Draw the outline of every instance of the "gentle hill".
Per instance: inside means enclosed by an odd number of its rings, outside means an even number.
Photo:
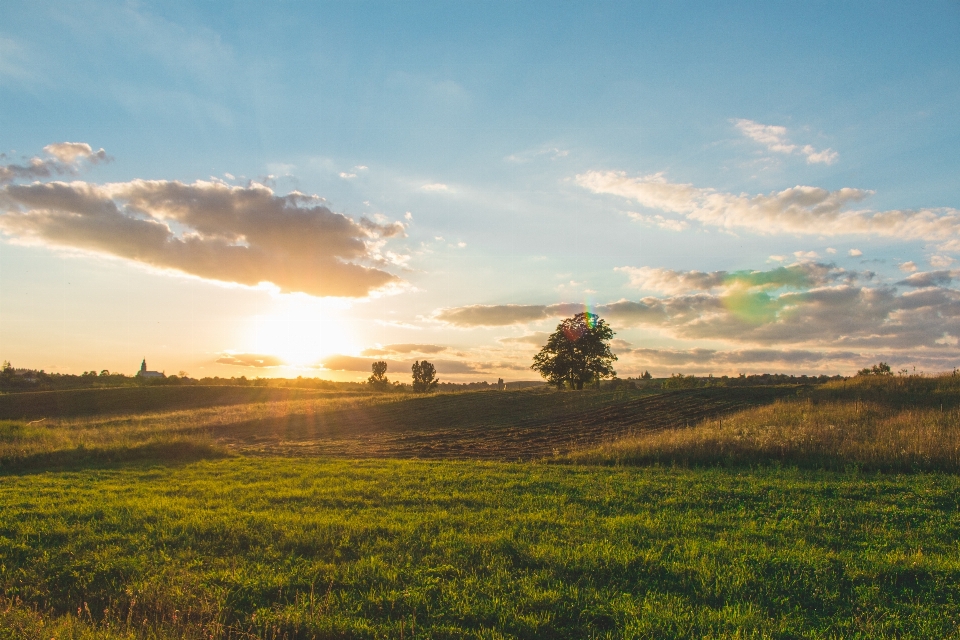
[[[108,463],[126,459],[183,459],[177,451],[192,452],[189,457],[234,453],[307,456],[433,458],[534,459],[557,455],[641,432],[687,425],[797,393],[795,387],[715,388],[663,392],[641,391],[598,391],[564,392],[540,390],[445,393],[417,396],[404,394],[274,393],[289,390],[266,390],[260,395],[251,389],[213,388],[220,393],[194,394],[196,388],[166,389],[161,397],[146,396],[150,402],[177,406],[203,402],[213,405],[175,411],[0,422],[0,468],[19,470]],[[126,397],[118,393],[116,407]]]
[[[568,460],[585,463],[645,465],[654,464],[700,466],[750,466],[774,463],[818,469],[842,469],[853,466],[866,470],[893,471],[960,471],[960,376],[927,377],[859,377],[803,390],[802,396],[740,411],[722,419],[708,418],[688,429],[678,428],[638,434],[572,453]]]
[[[771,387],[763,388],[686,390],[660,393],[526,391],[441,394],[423,397],[405,397],[392,402],[368,403],[350,407],[292,413],[214,427],[204,432],[220,443],[239,451],[282,454],[366,457],[473,458],[510,460],[541,458],[633,433],[687,424],[797,393],[794,388]]]
[[[145,386],[95,389],[82,389],[13,393],[0,395],[0,419],[16,419],[31,420],[45,418],[65,418],[83,416],[119,415],[150,412],[169,411],[224,405],[285,401],[326,396],[335,393],[341,396],[345,393],[305,389],[227,386]]]

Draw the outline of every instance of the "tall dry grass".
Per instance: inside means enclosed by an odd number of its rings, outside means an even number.
[[[219,406],[157,413],[34,420],[0,420],[0,471],[68,466],[79,463],[110,462],[150,458],[173,460],[227,455],[226,450],[217,445],[210,433],[216,427],[254,421],[263,421],[300,415],[399,401],[397,394],[360,395],[345,395],[320,398]]]
[[[807,399],[780,402],[705,421],[691,428],[679,428],[638,435],[570,455],[568,459],[583,463],[638,465],[660,464],[665,465],[706,466],[761,465],[776,463],[809,468],[842,469],[854,466],[866,470],[901,471],[933,470],[960,471],[960,410],[924,407],[907,409],[871,401],[837,401],[815,402]]]

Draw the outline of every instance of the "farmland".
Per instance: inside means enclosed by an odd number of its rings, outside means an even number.
[[[959,398],[955,379],[855,380],[812,387],[563,392],[537,390],[428,395],[334,394],[218,401],[175,398],[145,414],[108,413],[5,420],[0,432],[0,638],[393,638],[956,637],[960,616],[960,514],[953,452]],[[905,464],[875,464],[899,456],[909,431],[929,455]],[[731,437],[715,438],[720,422]]]

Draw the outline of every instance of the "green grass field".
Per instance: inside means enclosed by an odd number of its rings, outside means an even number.
[[[267,458],[199,462],[181,465],[6,476],[0,489],[0,575],[9,608],[0,621],[9,637],[244,637],[390,638],[403,637],[441,638],[724,637],[953,637],[960,622],[959,479],[946,475],[866,476],[764,469],[746,472],[652,468],[634,469],[477,462],[355,461]]]
[[[330,396],[183,409],[176,402],[149,413],[0,422],[0,638],[906,638],[960,637],[960,476],[956,475],[959,381],[947,379],[859,380],[801,389],[704,389],[655,394],[632,392],[484,392],[427,396]],[[502,447],[510,453],[499,460],[483,460]]]

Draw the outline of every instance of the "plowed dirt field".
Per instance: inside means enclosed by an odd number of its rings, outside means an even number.
[[[645,395],[610,392],[489,392],[433,395],[356,407],[310,411],[215,426],[206,430],[216,441],[234,451],[246,454],[315,455],[348,457],[441,458],[520,460],[548,457],[642,431],[681,427],[754,405],[767,403],[796,393],[796,387],[755,387],[688,390]]]

